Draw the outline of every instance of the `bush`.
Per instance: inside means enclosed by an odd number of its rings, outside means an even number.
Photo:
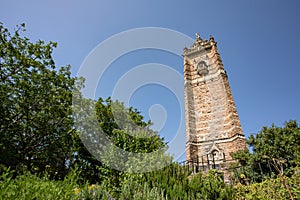
[[[8,171],[2,174],[1,178],[0,191],[0,198],[3,199],[63,199],[71,199],[75,197],[75,194],[73,190],[77,187],[76,181],[76,177],[72,176],[67,176],[64,181],[53,181],[49,180],[47,176],[40,178],[34,175],[27,173],[20,175],[13,179],[12,176],[12,171]]]
[[[281,200],[291,199],[290,197],[287,189],[281,178],[279,176],[276,178],[270,178],[259,183],[254,183],[247,186],[241,184],[237,184],[235,187],[235,199],[242,200],[252,200],[261,199],[276,200],[283,199]],[[285,177],[289,186],[292,195],[294,199],[300,199],[300,178],[299,170],[300,169],[296,170],[293,176],[289,177]]]
[[[61,200],[66,199],[103,199],[107,200],[110,196],[104,189],[104,185],[90,185],[87,183],[80,185],[78,180],[79,174],[78,170],[74,170],[69,174],[67,175],[65,179],[60,181],[50,180],[48,176],[40,178],[35,175],[28,173],[23,174],[13,178],[13,171],[7,171],[1,175],[0,180],[0,199],[10,200],[21,199],[33,199],[37,200],[54,199]]]

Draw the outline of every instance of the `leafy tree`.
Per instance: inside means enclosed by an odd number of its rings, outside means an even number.
[[[142,159],[134,160],[129,158],[124,154],[137,153],[150,153],[166,147],[166,143],[153,131],[149,127],[152,123],[143,121],[143,117],[137,109],[130,108],[126,108],[123,103],[116,101],[112,101],[110,97],[104,100],[100,98],[96,101],[83,98],[81,94],[77,93],[74,98],[75,102],[73,108],[76,127],[81,140],[77,140],[75,149],[76,149],[75,157],[72,161],[72,165],[77,165],[83,172],[85,178],[93,183],[105,181],[112,192],[118,195],[123,183],[124,177],[129,175],[131,163],[136,162],[138,166],[145,166],[145,163],[140,163]],[[166,162],[167,160],[171,161],[171,157],[162,154],[158,161],[156,156],[150,159],[155,164],[162,160]],[[111,142],[114,148],[110,149],[105,149],[102,144],[106,144],[107,142]],[[115,157],[122,158],[116,162]],[[124,151],[116,151],[116,147]],[[102,139],[104,133],[106,140]],[[85,146],[80,142],[84,141]],[[123,168],[125,170],[119,170]],[[151,165],[151,163],[146,164]]]
[[[283,127],[278,127],[273,124],[271,127],[263,127],[259,133],[255,135],[250,135],[247,142],[252,150],[252,152],[245,150],[237,152],[233,155],[235,159],[238,159],[241,165],[246,167],[245,172],[248,177],[253,177],[257,180],[262,180],[264,174],[268,174],[272,173],[277,174],[279,173],[275,166],[280,167],[284,170],[285,174],[289,173],[293,167],[300,163],[300,128],[296,121],[292,120],[285,123]]]
[[[262,158],[266,156],[270,158],[285,159],[287,161],[295,163],[300,160],[300,127],[296,121],[290,121],[285,123],[284,127],[278,127],[273,124],[271,127],[263,127],[261,131],[256,135],[250,135],[248,140],[248,144],[253,148],[253,153],[256,158]]]
[[[123,103],[118,101],[114,102],[108,97],[105,101],[101,97],[97,102],[95,107],[100,127],[108,136],[112,140],[115,145],[124,150],[132,152],[140,152],[145,153],[152,152],[166,146],[167,145],[163,142],[163,138],[158,137],[157,133],[150,129],[151,121],[145,122],[143,121],[143,117],[137,109],[130,108],[126,108]]]
[[[72,92],[76,78],[71,78],[70,66],[62,67],[57,71],[52,55],[52,51],[56,47],[56,43],[52,42],[46,43],[40,40],[33,43],[26,37],[21,36],[21,33],[25,31],[25,25],[21,24],[12,34],[0,22],[0,132],[0,164],[18,171],[26,169],[32,172],[41,173],[46,171],[56,178],[62,178],[67,172],[67,165],[71,155],[72,141],[71,137],[74,132],[72,128],[71,108]]]
[[[300,197],[300,193],[299,182],[300,184],[299,167],[292,176],[286,178],[289,186],[290,187],[290,191],[286,188],[282,181],[280,177],[274,178],[268,178],[263,181],[259,183],[253,183],[249,185],[246,185],[238,184],[234,186],[235,190],[235,198],[233,199],[243,199],[247,200],[262,199],[280,199],[284,200],[289,199],[299,199]]]
[[[117,147],[121,149],[125,152],[136,153],[145,153],[141,155],[157,151],[166,147],[166,143],[157,134],[157,133],[150,129],[151,121],[145,122],[143,120],[143,116],[135,109],[131,108],[126,108],[123,103],[117,101],[113,102],[110,98],[103,100],[101,97],[96,104],[96,111],[100,126],[107,136],[112,143]],[[106,172],[109,171],[108,176],[114,175],[108,179],[113,180],[114,178],[117,182],[116,186],[120,184],[120,177],[123,177],[126,173],[131,171],[127,167],[135,163],[139,166],[145,166],[162,162],[162,160],[167,161],[167,160],[171,161],[171,157],[167,155],[162,154],[161,157],[154,157],[149,160],[145,160],[146,164],[145,163],[141,163],[143,159],[136,158],[139,160],[127,159],[126,155],[120,155],[121,152],[112,150],[110,156],[107,157],[106,160],[115,159],[116,155],[119,154],[118,156],[123,159],[116,163],[120,166],[124,165],[124,169],[127,169],[125,173],[117,171],[113,169],[109,169],[105,168]],[[142,171],[145,169],[141,169]]]

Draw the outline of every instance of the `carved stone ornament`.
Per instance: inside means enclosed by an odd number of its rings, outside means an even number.
[[[197,65],[196,70],[197,68],[197,73],[202,76],[203,76],[207,75],[209,71],[208,72],[208,67],[205,61],[200,61]]]
[[[208,156],[209,160],[219,161],[225,159],[224,156],[224,152],[218,148],[216,144],[214,143],[210,149],[208,153]]]

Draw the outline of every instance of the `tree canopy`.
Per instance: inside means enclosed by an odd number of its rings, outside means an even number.
[[[143,122],[143,117],[137,109],[125,107],[123,103],[109,99],[104,100],[100,97],[97,101],[84,98],[80,92],[80,88],[84,86],[84,80],[80,77],[71,77],[70,66],[57,67],[52,56],[53,51],[57,44],[53,42],[46,43],[41,40],[34,42],[24,36],[25,24],[18,25],[12,33],[0,23],[0,29],[0,117],[0,169],[10,167],[18,172],[27,171],[38,174],[49,173],[54,179],[61,179],[66,176],[70,169],[77,167],[82,170],[82,178],[91,182],[98,182],[109,176],[114,176],[121,173],[106,166],[94,155],[89,150],[82,142],[83,138],[91,139],[90,135],[93,135],[91,144],[98,148],[102,141],[92,140],[98,137],[100,128],[114,145],[127,152],[144,153],[153,152],[166,146],[165,142],[150,128],[151,122]],[[84,127],[78,127],[75,122],[79,119],[85,119]],[[79,98],[80,104],[73,105]],[[127,166],[130,161],[124,160]],[[97,120],[90,120],[93,116]],[[87,122],[92,121],[96,123]]]
[[[51,54],[57,43],[52,42],[46,43],[40,40],[34,43],[27,38],[20,35],[25,31],[25,24],[20,24],[12,35],[1,23],[0,25],[0,99],[1,103],[0,108],[0,156],[1,164],[10,168],[19,170],[25,168],[30,171],[40,172],[48,170],[54,175],[59,173],[63,176],[66,172],[67,162],[70,158],[72,144],[70,138],[73,131],[72,127],[71,108],[72,89],[74,85],[75,79],[71,77],[70,66],[62,67],[57,71]]]
[[[259,133],[250,135],[247,141],[248,144],[252,150],[252,152],[247,150],[240,151],[234,154],[234,158],[238,159],[240,164],[243,166],[248,166],[252,168],[252,172],[249,171],[249,176],[253,176],[253,174],[257,174],[261,181],[261,174],[272,173],[278,174],[274,165],[281,165],[286,174],[289,174],[293,167],[300,164],[300,127],[295,120],[290,120],[284,124],[284,127],[279,127],[273,124],[269,127],[264,126]]]

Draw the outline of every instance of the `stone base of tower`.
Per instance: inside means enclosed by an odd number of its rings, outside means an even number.
[[[200,164],[189,162],[187,160],[186,164],[192,172],[192,176],[198,173],[201,173],[206,174],[211,170],[216,170],[216,173],[221,174],[225,183],[228,184],[232,184],[232,182],[234,179],[234,173],[232,170],[232,166],[237,162],[233,160],[225,162],[222,161],[222,162],[218,164],[214,164],[212,163],[208,165],[207,163],[203,165],[204,164],[198,163]]]
[[[218,164],[222,162],[227,162],[232,161],[232,159],[231,154],[240,150],[242,150],[247,149],[247,145],[244,136],[240,134],[238,134],[230,138],[218,139],[220,140],[205,141],[195,142],[187,144],[186,149],[187,161],[201,163],[211,163]]]
[[[236,160],[233,160],[231,154],[240,150],[246,149],[247,147],[244,136],[238,134],[233,137],[221,140],[209,141],[195,143],[187,145],[187,151],[190,151],[187,158],[186,163],[192,170],[194,174],[199,172],[206,173],[211,169],[215,169],[220,171],[223,175],[225,183],[231,183],[231,178],[234,174],[229,170],[233,164],[237,162]]]
[[[233,171],[230,170],[231,166],[236,162],[227,162],[225,163],[221,163],[218,167],[217,165],[215,169],[213,166],[214,165],[201,165],[197,166],[196,164],[192,165],[191,163],[188,164],[187,162],[187,165],[192,172],[192,176],[198,173],[201,173],[206,174],[211,170],[216,170],[217,175],[218,174],[221,174],[225,183],[228,184],[232,184],[232,180],[233,182],[234,175]]]

